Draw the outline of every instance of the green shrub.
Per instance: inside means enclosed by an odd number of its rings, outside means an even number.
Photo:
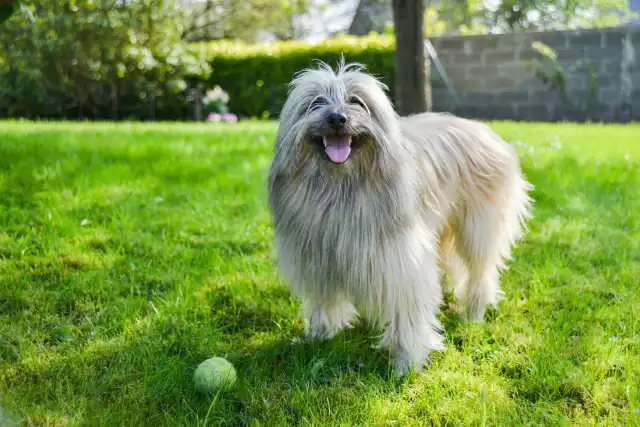
[[[257,45],[224,41],[192,44],[191,48],[202,58],[208,58],[212,67],[212,73],[207,83],[208,86],[220,85],[230,96],[229,108],[233,112],[242,116],[272,118],[277,116],[285,101],[289,83],[296,72],[312,65],[315,60],[320,60],[334,66],[343,53],[347,62],[359,62],[366,65],[367,69],[389,87],[391,97],[393,100],[394,82],[394,65],[395,43],[393,37],[373,34],[365,37],[341,36],[326,40],[316,44],[298,41],[289,41]]]
[[[188,52],[189,44],[181,40],[183,13],[176,6],[178,0],[127,0],[102,0],[98,1],[80,0],[23,0],[21,8],[2,24],[0,31],[0,116],[37,118],[178,119],[184,118],[188,103],[187,80],[208,78],[209,64]]]
[[[164,0],[149,3],[143,0],[133,0],[125,7],[117,0],[96,2],[67,0],[59,2],[40,0],[25,0],[24,4],[31,12],[24,10],[6,21],[0,34],[0,117],[79,118],[192,120],[196,111],[189,89],[204,83],[204,91],[219,86],[230,95],[229,110],[241,117],[276,118],[285,102],[289,84],[294,74],[318,60],[335,65],[343,54],[347,62],[359,62],[389,87],[390,98],[394,99],[394,66],[395,44],[393,36],[373,34],[363,37],[341,35],[315,44],[299,41],[288,41],[256,45],[233,41],[187,43],[180,39],[182,17],[180,11],[172,7],[176,0]],[[156,16],[155,20],[146,19],[151,15]]]

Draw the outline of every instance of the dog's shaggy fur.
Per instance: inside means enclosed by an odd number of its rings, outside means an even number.
[[[486,307],[500,300],[499,275],[530,214],[532,187],[524,178],[514,149],[482,123],[449,115],[428,113],[399,118],[385,92],[386,87],[356,64],[341,64],[336,72],[322,62],[318,68],[304,70],[295,77],[281,115],[268,183],[269,201],[275,229],[275,243],[280,269],[294,292],[302,299],[310,337],[328,339],[353,321],[359,313],[385,329],[378,346],[390,349],[399,377],[412,367],[419,371],[431,351],[444,348],[437,312],[443,300],[441,269],[448,274],[457,306],[469,319],[481,321]]]

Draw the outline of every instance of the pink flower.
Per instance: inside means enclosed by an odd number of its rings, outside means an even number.
[[[222,121],[235,123],[236,121],[237,123],[238,119],[236,115],[232,113],[224,113],[221,118],[222,120]]]
[[[214,122],[218,122],[222,120],[222,116],[220,114],[213,112],[211,112],[208,116],[208,121]]]

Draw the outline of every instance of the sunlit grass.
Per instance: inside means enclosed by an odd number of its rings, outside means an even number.
[[[255,122],[230,125],[0,122],[0,425],[133,425],[202,426],[212,401],[196,393],[190,378],[197,364],[211,355],[225,356],[235,364],[240,378],[236,390],[217,399],[206,421],[211,425],[629,425],[640,424],[640,324],[638,320],[640,263],[640,126],[494,123],[494,128],[517,148],[529,180],[536,186],[534,220],[502,281],[507,297],[497,312],[490,312],[485,325],[466,324],[443,307],[448,346],[424,372],[398,383],[390,376],[388,355],[371,350],[376,332],[360,326],[325,343],[292,342],[303,332],[297,305],[278,276],[272,261],[272,234],[266,202],[265,180],[276,124]]]

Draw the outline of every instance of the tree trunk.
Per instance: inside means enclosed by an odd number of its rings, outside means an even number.
[[[387,22],[392,20],[391,0],[360,0],[356,9],[356,11],[348,31],[349,35],[364,36],[372,32],[383,33]]]
[[[425,8],[422,0],[393,0],[394,29],[396,41],[395,64],[395,88],[396,108],[398,113],[403,116],[428,111],[427,98],[427,85],[424,40],[424,16]]]

